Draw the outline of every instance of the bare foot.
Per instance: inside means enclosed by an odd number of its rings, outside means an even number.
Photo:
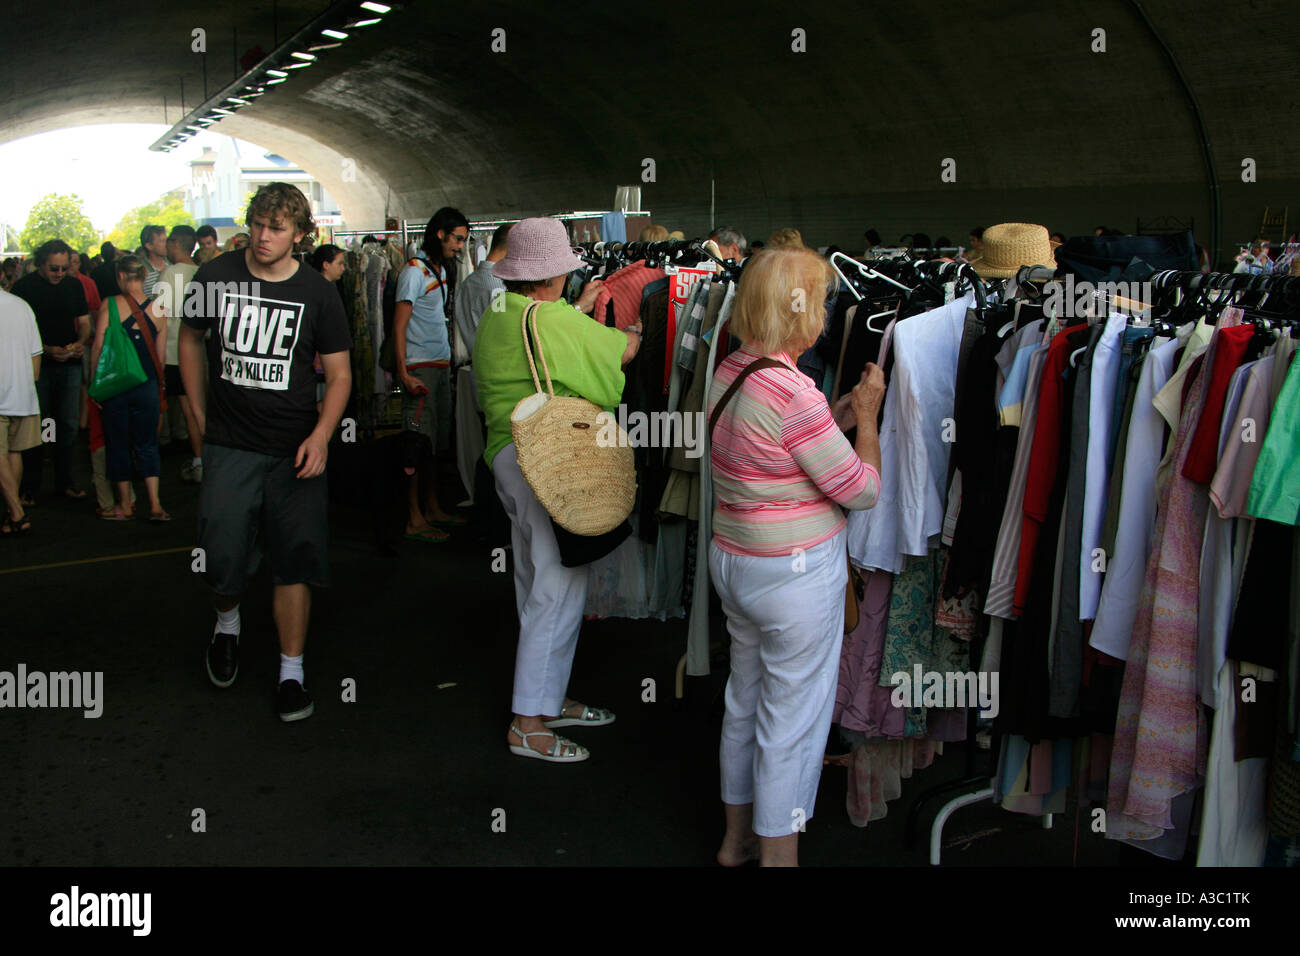
[[[716,855],[717,862],[724,867],[737,867],[759,859],[759,850],[757,837],[753,837],[752,841],[742,843],[737,846],[731,846],[725,842]]]

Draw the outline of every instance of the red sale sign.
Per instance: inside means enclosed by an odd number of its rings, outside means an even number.
[[[667,336],[668,347],[665,352],[664,391],[666,395],[669,390],[669,382],[673,357],[673,346],[676,341],[676,326],[695,285],[701,278],[713,275],[715,270],[713,266],[689,268],[669,266],[665,269],[669,278],[669,294]]]

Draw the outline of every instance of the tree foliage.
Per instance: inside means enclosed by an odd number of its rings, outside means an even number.
[[[139,246],[141,230],[148,225],[159,225],[167,227],[168,231],[174,226],[183,224],[193,226],[196,222],[186,209],[181,199],[174,199],[165,204],[161,199],[126,212],[106,239],[122,250],[133,250]]]
[[[70,195],[50,194],[44,197],[32,208],[19,240],[20,247],[29,254],[51,239],[61,239],[75,249],[82,251],[98,246],[100,241],[98,232],[82,210],[82,200],[75,194]]]

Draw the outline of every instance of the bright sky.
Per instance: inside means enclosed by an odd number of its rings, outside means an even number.
[[[160,124],[113,124],[64,129],[0,144],[0,220],[21,233],[31,208],[48,193],[77,194],[83,201],[83,210],[99,231],[110,231],[126,211],[151,202],[167,191],[190,181],[189,161],[198,157],[205,144],[217,149],[223,137],[213,132],[200,133],[171,153],[152,152],[147,147],[169,128]]]

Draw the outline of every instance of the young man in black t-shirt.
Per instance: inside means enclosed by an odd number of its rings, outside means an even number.
[[[238,672],[239,599],[259,561],[259,538],[264,535],[274,582],[273,608],[282,653],[276,706],[284,722],[308,718],[315,707],[304,686],[303,653],[310,612],[310,588],[329,586],[326,472],[327,442],[339,422],[350,393],[350,334],[338,292],[318,273],[292,257],[294,246],[315,229],[305,195],[292,184],[272,183],[262,187],[248,206],[249,246],[203,264],[187,290],[178,356],[182,376],[204,444],[204,475],[199,504],[199,543],[206,561],[205,580],[213,592],[218,621],[207,651],[207,671],[214,686],[231,686]],[[321,408],[317,413],[314,358],[319,352],[327,386]],[[205,332],[210,385],[205,396],[201,364]]]

